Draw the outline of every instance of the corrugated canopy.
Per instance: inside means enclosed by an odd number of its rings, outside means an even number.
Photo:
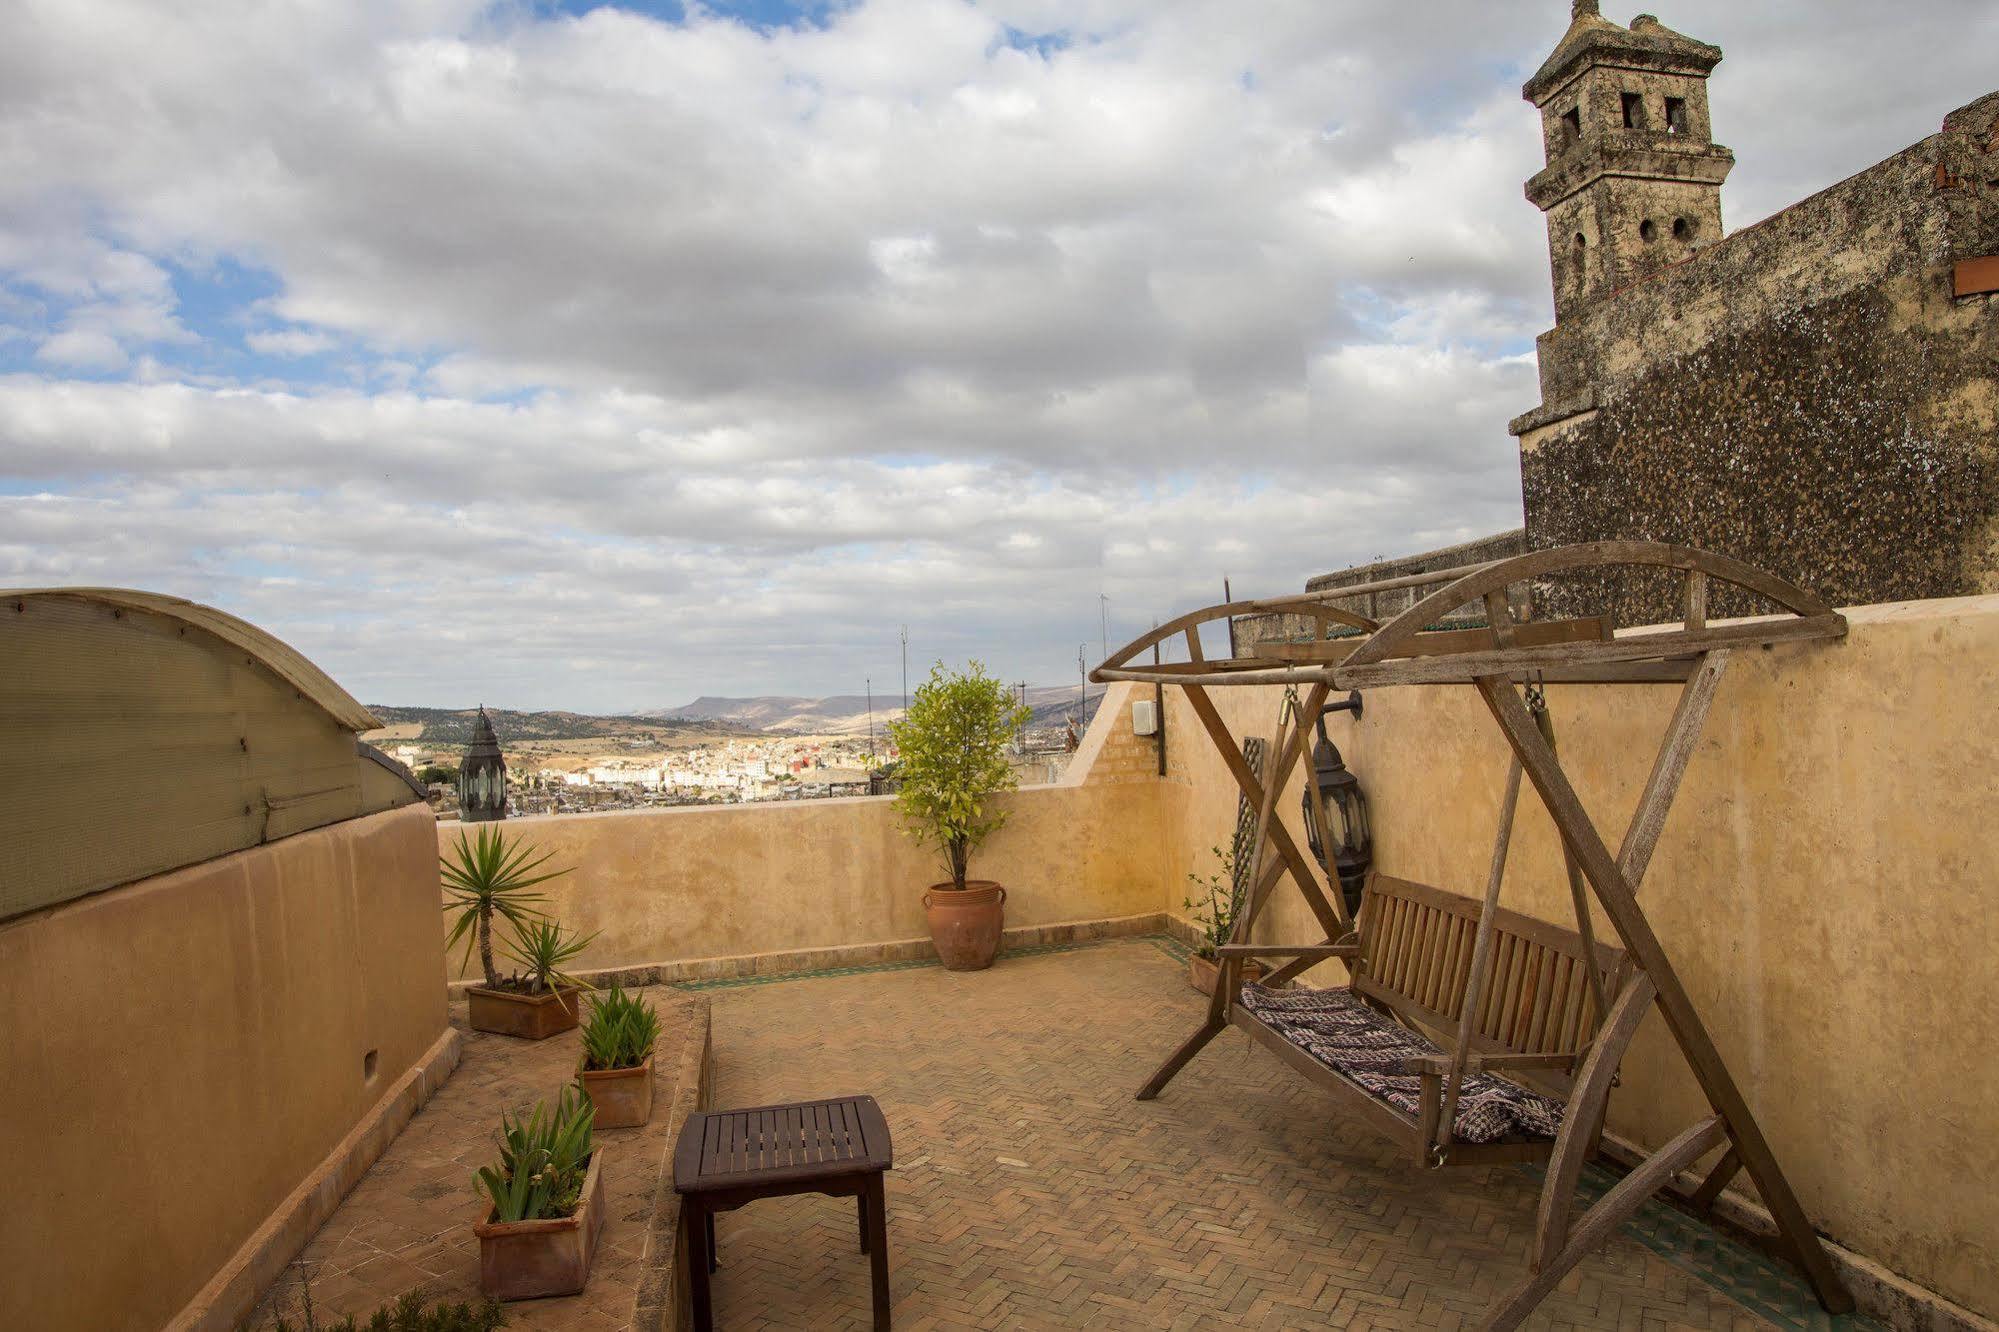
[[[177,597],[131,589],[74,587],[66,588],[16,589],[0,591],[0,605],[33,599],[56,598],[86,601],[169,617],[210,634],[249,654],[328,714],[343,727],[356,733],[379,728],[383,723],[301,653],[268,632],[217,609]]]

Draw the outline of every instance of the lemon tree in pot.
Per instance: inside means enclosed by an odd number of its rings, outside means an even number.
[[[952,672],[939,662],[913,696],[904,718],[889,725],[901,757],[895,805],[908,822],[910,834],[942,850],[951,878],[933,885],[923,898],[933,943],[944,966],[957,971],[989,967],[997,952],[1003,922],[1004,888],[995,881],[968,878],[971,853],[1004,825],[1008,811],[996,807],[993,797],[1018,785],[1006,755],[1007,744],[1032,713],[975,660],[962,672]]]

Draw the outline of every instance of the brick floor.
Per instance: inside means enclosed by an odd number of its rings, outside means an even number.
[[[1131,1093],[1198,1020],[1202,1001],[1185,985],[1184,968],[1147,940],[1007,959],[986,973],[908,970],[712,989],[716,1106],[862,1092],[877,1096],[892,1123],[898,1165],[886,1184],[897,1327],[1295,1327],[1394,1328],[1471,1326],[1493,1296],[1521,1275],[1539,1181],[1521,1168],[1409,1171],[1388,1144],[1341,1115],[1333,1102],[1234,1031],[1218,1039],[1152,1104],[1135,1103]],[[868,1327],[868,1264],[856,1248],[851,1201],[807,1197],[766,1201],[719,1218],[718,1327]],[[1550,1328],[1753,1328],[1775,1326],[1622,1232],[1547,1300],[1535,1325]]]
[[[298,1322],[306,1283],[321,1323],[351,1312],[364,1323],[372,1311],[417,1286],[449,1299],[477,1300],[478,1244],[470,1228],[488,1210],[473,1182],[476,1169],[495,1160],[501,1112],[553,1100],[577,1066],[581,1036],[574,1030],[536,1043],[467,1030],[463,1058],[451,1078],[413,1119],[308,1245],[284,1281],[266,1296],[249,1326],[262,1332],[281,1313]],[[702,1001],[669,988],[646,991],[660,1013],[664,1033],[656,1051],[654,1114],[646,1127],[605,1130],[607,1219],[586,1291],[579,1296],[509,1304],[509,1327],[566,1332],[622,1332],[630,1327],[655,1187],[664,1167],[673,1083],[689,1012]],[[464,1028],[463,1003],[454,1005],[453,1022]]]

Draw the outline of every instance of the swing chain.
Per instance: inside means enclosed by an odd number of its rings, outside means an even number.
[[[1547,705],[1545,695],[1545,686],[1542,672],[1536,671],[1533,678],[1526,683],[1524,691],[1524,703],[1530,714],[1538,716],[1547,713]]]
[[[1301,708],[1301,704],[1296,685],[1287,685],[1279,715],[1278,724],[1283,725],[1297,715]]]

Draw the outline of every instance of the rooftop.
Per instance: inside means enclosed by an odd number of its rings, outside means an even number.
[[[1131,1095],[1200,1013],[1178,943],[1155,936],[1022,951],[980,974],[905,963],[824,975],[690,985],[712,1004],[712,1103],[731,1107],[868,1091],[880,1101],[893,1131],[896,1165],[886,1184],[894,1314],[897,1327],[1467,1327],[1520,1272],[1540,1182],[1523,1166],[1419,1172],[1273,1057],[1230,1032],[1154,1103]],[[477,1287],[472,1169],[488,1150],[498,1110],[532,1101],[577,1054],[574,1032],[533,1046],[469,1032],[464,1064],[364,1179],[299,1260],[319,1309],[364,1315],[414,1283],[468,1298]],[[1563,1328],[1874,1327],[1865,1318],[1825,1319],[1798,1276],[1687,1216],[1656,1203],[1626,1225],[1543,1304],[1536,1326]],[[855,1249],[851,1201],[808,1196],[759,1202],[718,1220],[717,1327],[866,1327],[869,1309],[868,1266]],[[599,1332],[629,1327],[644,1271],[649,1185],[664,1158],[662,1116],[647,1128],[606,1132],[611,1151],[631,1158],[614,1193],[601,1264],[584,1296],[511,1305],[509,1326]],[[259,1314],[299,1307],[298,1281],[287,1280]],[[662,1010],[687,1018],[686,990],[654,989]]]

